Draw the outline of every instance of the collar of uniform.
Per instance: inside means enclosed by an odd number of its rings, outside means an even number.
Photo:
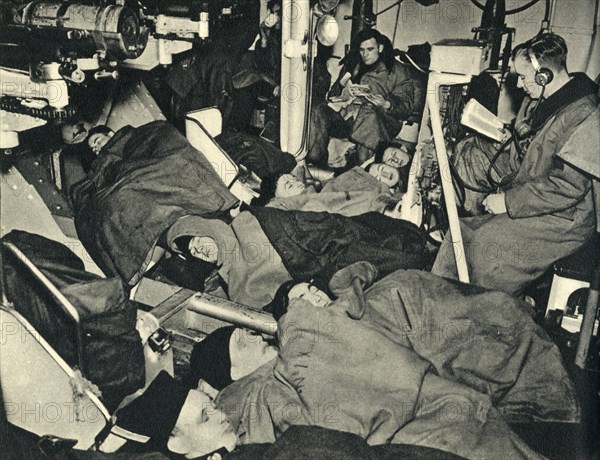
[[[531,125],[534,132],[538,131],[551,117],[563,108],[582,98],[596,93],[598,88],[596,84],[584,73],[573,73],[570,81],[549,97],[541,102],[538,108],[533,115]]]

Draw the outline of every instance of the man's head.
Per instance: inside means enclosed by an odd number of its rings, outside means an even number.
[[[170,451],[184,456],[188,458],[195,458],[214,451],[223,447],[231,452],[237,444],[237,436],[224,413],[219,410],[208,395],[201,391],[193,389],[189,391],[185,402],[180,412],[174,428],[171,433],[167,446]]]
[[[269,0],[267,4],[267,8],[270,14],[265,18],[264,23],[268,28],[273,27],[277,29],[281,29],[281,9],[282,5],[281,0]]]
[[[314,281],[309,282],[302,282],[297,284],[291,288],[288,294],[288,298],[290,301],[296,299],[303,299],[315,306],[320,307],[325,307],[332,303],[332,299],[325,291],[325,290],[316,285]]]
[[[89,130],[86,140],[87,145],[89,146],[96,155],[98,155],[103,147],[107,144],[114,134],[114,131],[104,125],[99,125]]]
[[[189,259],[191,257],[213,264],[217,263],[219,253],[217,244],[213,238],[206,236],[198,236],[187,235],[176,238],[174,241],[176,251],[180,252],[185,259]]]
[[[362,61],[366,66],[371,66],[378,62],[384,50],[384,36],[375,29],[365,29],[358,34],[356,41],[359,47],[359,53]]]
[[[163,370],[141,395],[116,413],[116,426],[146,437],[152,448],[171,451],[189,458],[195,458],[222,448],[232,451],[237,443],[237,436],[223,413],[217,409],[211,399],[203,392],[185,387]]]
[[[63,141],[67,144],[73,144],[81,142],[87,139],[87,137],[91,128],[91,123],[85,120],[77,120],[75,121],[67,122],[61,126],[61,134]]]
[[[568,81],[568,76],[566,64],[568,50],[564,39],[556,34],[549,33],[547,34],[539,35],[515,47],[512,54],[514,72],[519,76],[517,86],[524,89],[531,98],[537,99],[543,94],[547,96],[551,95]]]
[[[320,278],[314,278],[307,282],[299,282],[294,280],[286,281],[278,288],[272,301],[263,307],[263,310],[271,313],[277,321],[286,313],[291,300],[301,298],[318,307],[327,307],[332,301],[332,295],[326,282]]]
[[[295,196],[301,194],[306,188],[306,186],[303,181],[302,181],[292,174],[282,174],[278,179],[276,183],[275,193],[275,197],[280,198]]]
[[[251,373],[277,356],[277,349],[267,343],[261,335],[245,329],[230,326],[215,330],[202,341],[194,346],[190,361],[190,377],[193,383],[200,379],[209,384],[215,389],[219,391],[234,382]]]
[[[398,169],[387,164],[383,163],[373,163],[367,168],[367,172],[368,172],[379,181],[391,188],[395,187],[399,183],[400,175]]]
[[[403,146],[390,146],[383,152],[381,162],[395,168],[400,168],[406,165],[410,162],[411,157],[407,149]]]

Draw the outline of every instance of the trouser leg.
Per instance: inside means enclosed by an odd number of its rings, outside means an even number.
[[[400,130],[401,124],[396,123],[392,126],[389,119],[387,119],[379,112],[372,107],[368,106],[362,106],[353,124],[350,140],[357,144],[357,153],[359,164],[370,158],[377,152],[377,150],[386,146]]]
[[[350,124],[343,119],[340,114],[329,108],[325,102],[312,108],[311,114],[307,161],[319,167],[327,167],[328,157],[328,146],[330,137],[346,138],[350,132]]]

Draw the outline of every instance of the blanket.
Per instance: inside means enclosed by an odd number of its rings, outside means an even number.
[[[526,304],[504,293],[485,290],[444,279],[423,271],[399,270],[378,282],[364,293],[368,308],[361,320],[352,319],[347,315],[348,298],[339,299],[327,308],[316,307],[296,298],[279,321],[278,336],[280,346],[279,357],[226,388],[219,394],[217,404],[227,415],[244,443],[272,442],[293,425],[314,425],[357,434],[370,444],[397,443],[420,445],[439,449],[469,458],[540,458],[509,427],[507,420],[577,421],[580,415],[574,391],[555,345],[532,319]]]
[[[350,218],[335,214],[281,210],[269,208],[251,208],[237,215],[229,225],[217,219],[207,219],[196,216],[187,216],[180,219],[167,231],[166,240],[168,247],[177,251],[175,240],[184,235],[211,237],[215,242],[218,255],[218,272],[227,285],[230,299],[250,306],[261,307],[272,301],[275,293],[281,284],[289,279],[306,280],[318,275],[328,281],[337,270],[359,261],[370,261],[382,276],[398,268],[423,268],[423,238],[418,229],[408,222],[394,220],[375,213]]]
[[[131,285],[137,283],[149,262],[152,250],[162,232],[179,218],[189,214],[214,216],[233,207],[238,201],[229,191],[215,172],[213,167],[198,150],[192,147],[184,136],[168,123],[163,121],[155,121],[137,128],[127,126],[118,131],[101,151],[86,179],[73,187],[72,198],[75,210],[75,222],[78,236],[98,266],[109,276],[118,276]]]
[[[423,268],[425,261],[425,240],[421,231],[412,223],[390,218],[375,212],[349,217],[321,212],[284,211],[279,209],[254,207],[249,210],[256,217],[265,233],[282,260],[287,270],[294,279],[308,279],[317,274],[328,280],[340,269],[359,261],[368,261],[376,266],[381,277],[401,268]]]

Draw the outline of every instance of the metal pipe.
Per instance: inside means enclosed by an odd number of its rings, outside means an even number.
[[[277,332],[277,323],[272,315],[261,310],[229,301],[204,293],[196,293],[186,301],[186,308],[191,311],[256,331],[274,336]]]

